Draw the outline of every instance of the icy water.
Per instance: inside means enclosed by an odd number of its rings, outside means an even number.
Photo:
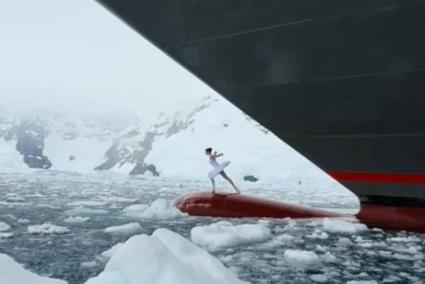
[[[105,263],[98,255],[116,244],[127,240],[130,236],[114,236],[103,231],[106,227],[138,221],[142,228],[138,233],[151,234],[156,228],[168,228],[190,239],[190,231],[195,226],[211,224],[223,219],[200,217],[182,217],[143,219],[125,216],[122,209],[133,204],[149,204],[159,198],[171,200],[185,193],[202,190],[207,185],[202,182],[136,178],[105,174],[82,175],[48,171],[42,171],[29,174],[0,174],[0,221],[10,225],[12,229],[0,233],[0,253],[8,254],[28,269],[36,273],[66,280],[71,284],[83,283],[103,270]],[[352,280],[375,281],[379,283],[425,283],[425,237],[419,234],[400,232],[385,232],[375,229],[355,233],[325,232],[321,221],[267,220],[272,231],[272,238],[266,241],[211,252],[228,267],[236,272],[240,278],[253,283],[345,283]],[[314,184],[308,185],[294,182],[285,186],[272,186],[251,184],[244,186],[247,193],[325,208],[346,211],[355,211],[358,205],[352,195],[341,191],[333,192],[332,188],[314,188]],[[29,234],[27,226],[48,223],[68,228],[69,232],[61,234]],[[288,261],[284,253],[291,249],[310,251],[316,255],[307,265]],[[71,216],[90,217],[86,222],[73,224],[64,221]],[[229,219],[233,224],[258,223],[258,219]]]

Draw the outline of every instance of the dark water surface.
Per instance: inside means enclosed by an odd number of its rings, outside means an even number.
[[[0,234],[0,252],[11,256],[28,269],[39,274],[66,280],[71,284],[82,283],[101,272],[105,264],[98,256],[104,251],[128,239],[129,235],[113,236],[104,232],[106,227],[138,221],[142,228],[138,233],[150,234],[157,228],[168,228],[190,239],[190,232],[193,227],[222,220],[217,218],[185,217],[159,218],[138,218],[126,216],[122,209],[133,204],[148,204],[160,198],[171,201],[183,193],[199,191],[206,186],[201,182],[134,178],[110,174],[84,175],[42,171],[29,174],[0,174],[0,220],[10,225],[11,229]],[[375,229],[355,233],[325,232],[321,222],[295,222],[291,220],[268,220],[272,233],[272,238],[264,242],[225,249],[211,252],[242,279],[255,283],[309,283],[313,282],[334,283],[345,283],[352,280],[375,281],[379,283],[425,283],[425,239],[424,235],[402,232],[385,232]],[[298,190],[289,191],[276,188],[266,192],[253,187],[247,191],[255,194],[298,202],[302,200],[309,200],[311,205],[341,209],[355,209],[357,205],[349,195],[337,194],[330,198],[318,191],[305,192]],[[31,234],[27,231],[28,225],[48,223],[68,228],[69,232],[61,234]],[[289,249],[312,251],[318,257],[307,264],[289,262],[284,253]],[[85,223],[68,223],[64,221],[71,216],[90,217]],[[238,224],[259,222],[253,219],[229,219],[231,223]],[[3,233],[13,233],[9,237]]]

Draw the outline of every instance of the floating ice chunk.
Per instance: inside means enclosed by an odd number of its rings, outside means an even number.
[[[123,210],[124,214],[128,216],[137,217],[143,213],[149,206],[150,205],[142,204],[133,204],[135,205],[130,205],[124,208]]]
[[[89,220],[91,218],[87,217],[76,216],[74,217],[75,216],[71,216],[67,218],[64,221],[64,222],[74,224],[79,223],[83,223]]]
[[[48,223],[43,223],[45,224],[37,225],[31,225],[27,227],[27,233],[34,234],[61,234],[69,232],[69,231],[70,230],[65,227],[55,225]]]
[[[107,214],[108,212],[108,211],[101,209],[94,209],[82,207],[79,207],[65,211],[65,214],[70,216],[87,215],[96,215]]]
[[[88,280],[85,284],[114,284],[118,283],[127,284],[137,284],[141,283],[158,284],[200,284],[238,284],[247,283],[240,280],[229,270],[222,265],[220,261],[204,250],[198,247],[174,232],[164,229],[158,229],[151,236],[143,235],[133,236],[114,251],[111,258],[105,267],[104,271],[97,276]]]
[[[181,211],[180,211],[170,202],[164,199],[156,199],[140,216],[140,217],[145,218],[155,218],[160,219],[171,218],[184,215]]]
[[[104,231],[107,233],[115,235],[129,235],[137,233],[141,228],[140,224],[139,224],[135,222],[126,224],[122,225],[114,226],[107,227]]]
[[[346,284],[377,284],[377,282],[373,280],[353,280],[346,282]]]
[[[332,263],[336,263],[338,260],[338,258],[336,256],[329,252],[326,252],[325,254],[320,257],[326,262]]]
[[[234,225],[229,222],[223,221],[209,225],[194,227],[191,231],[191,238],[193,242],[206,248],[209,250],[215,250],[256,242],[265,241],[271,237],[271,231],[266,223],[250,224]]]
[[[26,224],[30,223],[30,220],[29,219],[25,219],[21,218],[22,219],[18,219],[17,223],[22,224]]]
[[[123,246],[124,243],[118,243],[109,249],[101,253],[98,258],[99,259],[103,262],[105,262],[109,260],[112,256],[119,248]]]
[[[11,228],[10,225],[6,224],[8,223],[2,222],[0,220],[0,232],[6,231],[10,229]]]
[[[324,274],[314,274],[310,276],[311,280],[315,282],[321,283],[325,283],[328,282],[328,279],[326,275]]]
[[[312,234],[305,237],[308,237],[306,238],[317,239],[326,239],[330,236],[327,233],[319,230],[314,230]]]
[[[297,250],[296,250],[289,249],[284,252],[284,256],[285,258],[288,263],[294,266],[301,267],[307,266],[318,262],[319,261],[319,257],[313,251]]]
[[[322,222],[323,228],[325,231],[333,233],[345,233],[349,234],[361,232],[368,230],[367,226],[363,224],[359,223],[351,222],[346,220],[338,219],[333,219],[325,218]]]
[[[173,203],[161,198],[156,200],[149,206],[143,204],[137,205],[132,205],[125,208],[123,210],[126,215],[135,217],[139,218],[154,219],[163,219],[172,218],[184,215],[182,212],[175,208]]]
[[[342,237],[338,239],[338,244],[342,245],[347,246],[352,244],[352,241],[348,238],[346,237]]]
[[[17,217],[12,214],[7,214],[3,215],[3,217],[8,218],[14,220],[18,219],[16,218]]]
[[[392,275],[390,276],[389,276],[382,280],[382,283],[401,283],[402,281],[403,280],[399,277]]]
[[[103,206],[107,204],[107,202],[103,201],[96,201],[86,200],[82,200],[80,201],[76,201],[68,203],[67,202],[67,206],[77,206],[79,207],[84,206],[95,207],[99,206]]]
[[[20,202],[25,201],[25,199],[19,195],[13,193],[10,193],[6,194],[6,200],[9,201],[16,202]]]
[[[129,198],[117,196],[110,196],[101,198],[103,201],[108,202],[118,202],[123,203],[130,202],[134,202],[138,200],[137,198]]]
[[[24,269],[21,265],[17,263],[10,257],[4,254],[0,254],[0,283],[5,284],[66,284],[66,282],[62,280],[55,279],[44,277],[42,277]]]
[[[271,248],[281,246],[284,244],[293,242],[295,239],[295,237],[287,234],[283,234],[273,238],[269,241],[262,244],[261,247],[266,248]]]
[[[416,237],[412,236],[408,236],[410,237],[396,237],[388,238],[388,241],[395,242],[402,242],[400,243],[409,242],[416,242],[420,241],[420,239]]]
[[[14,234],[10,232],[0,232],[0,239],[5,238],[9,238],[13,236]]]
[[[94,261],[86,261],[81,263],[80,266],[83,268],[92,268],[97,266],[98,264],[97,262],[93,260]]]

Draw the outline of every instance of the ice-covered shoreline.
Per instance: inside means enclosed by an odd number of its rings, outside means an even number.
[[[204,154],[204,149],[209,146],[225,154],[225,159],[233,161],[227,170],[232,177],[240,183],[249,176],[262,182],[292,179],[301,184],[313,179],[318,184],[342,188],[318,168],[270,132],[229,103],[221,98],[207,97],[176,112],[162,113],[159,110],[141,113],[139,117],[126,117],[119,121],[69,116],[46,110],[28,114],[28,120],[44,129],[44,153],[53,164],[50,170],[80,173],[92,173],[95,168],[126,174],[150,174],[151,164],[162,178],[206,179],[210,166]],[[15,150],[20,122],[11,116],[5,115],[0,120],[0,172],[20,172],[25,173],[32,172],[23,162],[22,156]],[[244,139],[234,139],[235,132]]]

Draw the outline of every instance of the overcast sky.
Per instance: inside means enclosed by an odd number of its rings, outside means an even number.
[[[188,102],[214,92],[168,57],[163,54],[125,24],[93,0],[0,0],[0,107],[22,112],[40,107],[57,109],[61,111],[76,111],[84,113],[90,112],[118,114],[138,111],[144,108],[152,108],[177,109]]]

